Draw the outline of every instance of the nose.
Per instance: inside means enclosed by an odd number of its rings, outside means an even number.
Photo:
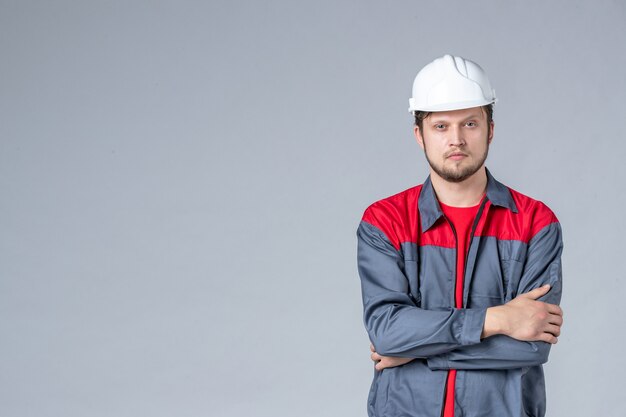
[[[460,147],[464,145],[465,145],[464,135],[463,130],[460,126],[451,126],[450,131],[449,129],[450,134],[449,141],[449,146],[454,147]]]

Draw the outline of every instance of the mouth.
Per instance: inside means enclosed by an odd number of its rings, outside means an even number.
[[[447,157],[447,159],[458,160],[460,160],[468,156],[465,154],[461,152],[455,152],[450,154]]]

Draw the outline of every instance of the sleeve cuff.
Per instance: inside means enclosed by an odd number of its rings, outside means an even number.
[[[433,356],[426,359],[427,363],[427,365],[431,370],[435,370],[450,369],[450,366],[446,354],[442,354],[442,355]]]
[[[486,315],[486,308],[470,309],[465,309],[465,316],[461,336],[461,343],[464,345],[470,345],[480,343]]]

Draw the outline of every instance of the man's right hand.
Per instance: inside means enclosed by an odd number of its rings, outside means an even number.
[[[549,284],[518,296],[506,304],[488,308],[481,338],[488,337],[497,334],[504,334],[521,341],[544,341],[552,344],[557,343],[563,321],[563,312],[559,306],[536,300],[546,294],[550,288]]]

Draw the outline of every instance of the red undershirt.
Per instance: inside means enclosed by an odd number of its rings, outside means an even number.
[[[463,283],[466,253],[469,246],[469,242],[471,230],[477,212],[480,204],[473,207],[456,207],[448,206],[440,202],[440,205],[445,216],[454,226],[457,238],[457,251],[455,297],[455,308],[463,308]],[[444,408],[443,417],[454,417],[454,401],[456,370],[450,370],[447,377],[445,403]]]

